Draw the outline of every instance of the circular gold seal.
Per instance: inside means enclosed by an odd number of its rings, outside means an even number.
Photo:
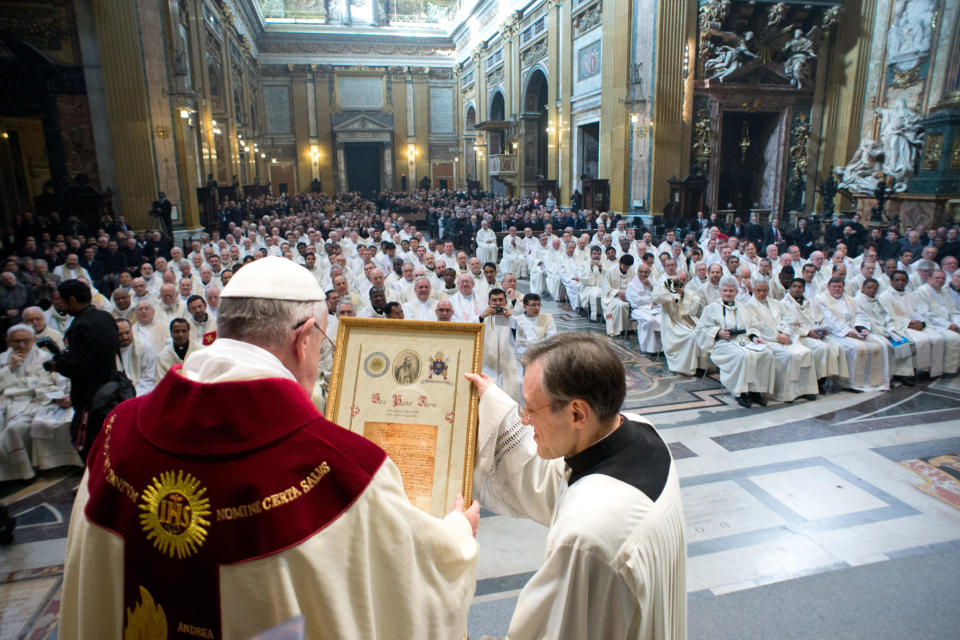
[[[184,558],[196,553],[205,541],[210,520],[205,519],[211,514],[209,499],[202,496],[206,491],[192,475],[182,471],[161,473],[159,480],[155,477],[142,493],[143,503],[139,505],[141,511],[140,520],[143,530],[159,551],[173,557]]]

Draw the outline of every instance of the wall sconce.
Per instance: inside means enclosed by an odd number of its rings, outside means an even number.
[[[407,150],[408,160],[413,161],[418,154],[418,152],[414,144],[409,144]]]
[[[0,134],[0,136],[4,139],[8,139],[9,137],[9,133],[5,131]]]
[[[264,153],[260,153],[260,155],[261,159],[265,159],[266,158],[266,154]]]
[[[219,135],[222,133],[220,129],[215,126],[214,126],[212,130],[215,135]]]
[[[519,146],[517,142],[512,142],[512,149],[515,151],[517,151]]]
[[[276,158],[272,158],[271,161],[272,164],[277,164],[277,160]]]
[[[313,163],[318,163],[320,158],[320,152],[318,146],[312,146],[309,155]]]
[[[180,112],[180,117],[183,119],[189,119],[190,117],[190,110],[186,108],[181,108],[179,114]]]

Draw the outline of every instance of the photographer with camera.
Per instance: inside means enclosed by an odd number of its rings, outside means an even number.
[[[503,289],[495,288],[488,293],[488,307],[482,311],[479,317],[484,327],[483,373],[495,380],[500,387],[512,397],[519,401],[521,390],[519,368],[517,360],[516,321],[507,303],[506,295]]]
[[[172,206],[164,192],[159,192],[157,200],[153,202],[150,213],[150,215],[158,219],[161,225],[161,229],[168,239],[173,240],[172,215]]]
[[[37,341],[37,346],[49,350],[54,356],[42,366],[48,371],[55,371],[71,380],[70,398],[75,410],[71,428],[71,435],[78,453],[85,461],[106,415],[117,403],[116,398],[104,397],[104,392],[111,397],[116,389],[105,388],[110,381],[118,383],[116,362],[120,347],[116,322],[109,313],[96,309],[91,303],[90,287],[79,280],[73,279],[62,282],[57,288],[65,309],[74,319],[65,336],[67,349],[61,351],[51,339],[47,338]]]

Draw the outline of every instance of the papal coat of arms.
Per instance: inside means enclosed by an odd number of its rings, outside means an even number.
[[[448,366],[442,352],[438,352],[434,357],[430,359],[428,379],[432,379],[436,376],[439,379],[442,375],[443,380],[447,380]]]

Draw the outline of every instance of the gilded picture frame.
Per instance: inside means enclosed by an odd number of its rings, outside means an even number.
[[[474,388],[462,375],[467,372],[480,373],[482,366],[483,328],[482,324],[359,318],[340,318],[325,417],[337,424],[363,436],[381,446],[400,469],[405,491],[413,504],[439,518],[452,511],[456,494],[461,493],[469,506],[472,494],[472,480],[478,421],[478,397]]]

